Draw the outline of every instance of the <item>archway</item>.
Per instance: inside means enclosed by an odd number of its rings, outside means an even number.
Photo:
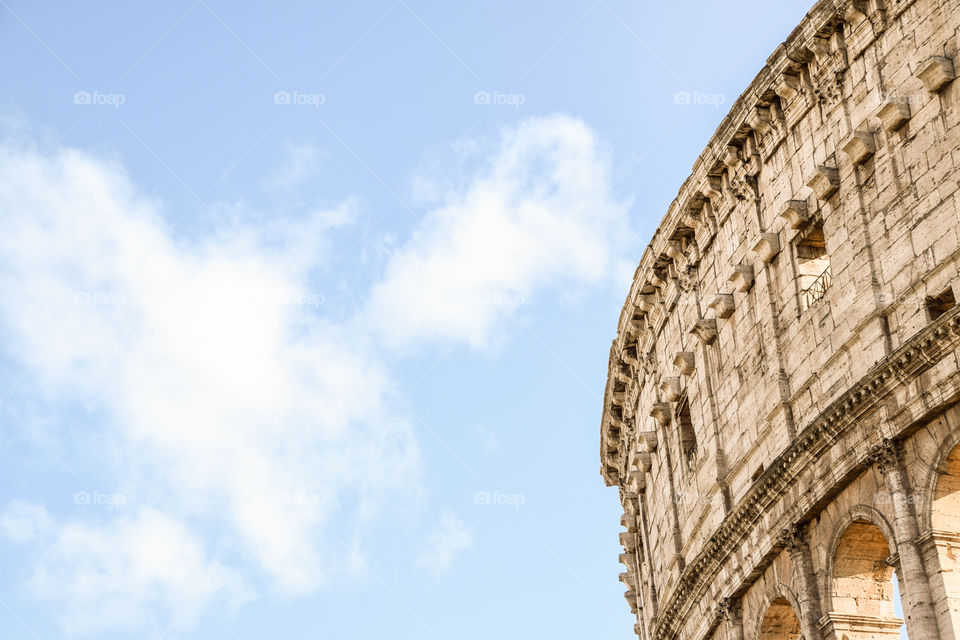
[[[864,520],[854,520],[845,530],[836,545],[831,580],[831,611],[826,615],[829,621],[826,636],[840,640],[874,640],[882,638],[899,639],[904,621],[895,614],[895,603],[898,598],[894,582],[894,568],[887,562],[891,555],[890,546],[880,529],[874,523]]]
[[[956,445],[938,466],[930,515],[931,533],[924,545],[927,567],[931,569],[933,598],[946,606],[937,606],[941,629],[952,628],[955,636],[960,634],[960,555],[958,551],[960,547],[960,445]]]
[[[771,602],[760,626],[759,640],[802,640],[802,634],[799,621],[793,609],[785,598],[781,597]]]
[[[932,507],[931,522],[934,530],[956,532],[960,532],[960,445],[954,447],[941,464],[937,478]]]

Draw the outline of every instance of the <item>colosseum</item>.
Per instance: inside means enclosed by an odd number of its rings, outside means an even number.
[[[953,81],[960,61],[960,0],[824,0],[816,4],[738,99],[698,159],[640,260],[611,349],[601,428],[601,472],[607,484],[618,486],[622,507],[623,583],[641,640],[870,639],[960,639],[960,309],[954,304],[960,282],[960,82]]]

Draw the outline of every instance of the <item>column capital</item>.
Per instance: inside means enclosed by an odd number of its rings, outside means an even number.
[[[866,462],[877,465],[881,473],[885,474],[898,468],[899,458],[899,451],[895,442],[886,438],[866,456]]]
[[[740,598],[727,597],[720,600],[718,610],[723,619],[730,623],[739,623],[742,619],[742,606]]]
[[[777,546],[789,551],[791,555],[804,551],[808,548],[806,540],[806,527],[798,524],[793,524],[783,529],[777,539]]]

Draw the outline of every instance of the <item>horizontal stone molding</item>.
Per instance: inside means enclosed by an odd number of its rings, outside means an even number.
[[[675,306],[677,291],[669,303],[664,297],[669,289],[677,289],[675,279],[680,270],[697,264],[703,252],[710,246],[724,220],[744,202],[758,198],[758,175],[773,152],[783,143],[792,128],[817,101],[835,101],[840,87],[830,80],[848,68],[846,48],[833,36],[844,23],[867,37],[859,46],[866,47],[918,0],[900,0],[893,4],[871,0],[861,7],[860,0],[818,0],[784,43],[777,48],[721,122],[659,225],[636,270],[633,284],[619,321],[617,337],[610,349],[609,376],[618,375],[621,367],[640,368],[638,349],[648,347]],[[894,99],[880,105],[888,126],[900,127],[910,116],[910,104]],[[784,205],[783,214],[794,229],[804,226],[808,219],[807,202],[796,197]],[[812,179],[822,198],[830,197],[837,188],[834,166],[820,165],[826,169],[804,179]],[[939,83],[948,76],[954,61],[933,56],[921,70]],[[624,459],[603,468],[602,473],[608,485],[616,485],[624,471]],[[747,292],[753,284],[749,272],[743,271],[733,274],[736,289]],[[870,142],[862,137],[849,150],[861,161],[868,157]],[[613,389],[606,390],[602,423],[607,424]],[[732,313],[731,304],[724,302],[714,312],[721,320]],[[603,427],[601,438],[605,440],[617,434]],[[643,385],[644,376],[635,376],[630,385]],[[602,451],[617,448],[611,443],[603,442]],[[762,257],[767,257],[772,249],[764,247]],[[730,286],[717,282],[717,290]]]

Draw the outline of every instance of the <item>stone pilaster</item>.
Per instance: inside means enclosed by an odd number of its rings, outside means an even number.
[[[803,634],[804,640],[822,640],[822,635],[818,623],[821,617],[820,599],[810,549],[806,539],[806,532],[805,527],[794,525],[782,531],[777,543],[789,552],[794,571],[794,577],[798,594],[798,602],[800,609],[800,623]]]
[[[920,536],[918,543],[923,553],[925,567],[930,572],[931,591],[935,604],[939,626],[945,638],[960,638],[960,580],[958,580],[958,567],[960,567],[960,532],[944,530],[930,529]]]
[[[917,542],[919,534],[915,515],[900,462],[897,445],[888,439],[869,454],[869,460],[875,464],[883,477],[886,488],[890,495],[894,514],[894,535],[900,562],[901,596],[908,632],[914,638],[940,638],[930,586],[921,551]]]

